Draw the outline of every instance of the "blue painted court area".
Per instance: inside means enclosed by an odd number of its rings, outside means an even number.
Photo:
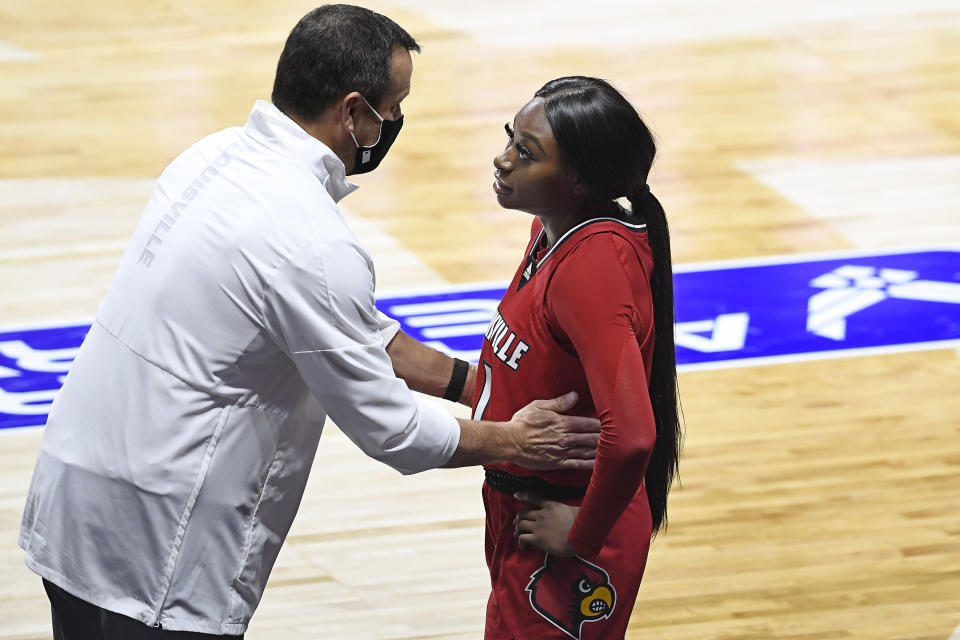
[[[675,280],[677,357],[681,370],[723,367],[960,346],[960,249],[947,249],[792,256],[676,267]],[[74,325],[0,332],[0,428],[43,425],[49,405],[90,325]],[[410,336],[462,358],[476,361],[484,334],[505,288],[501,285],[475,285],[383,297],[378,302],[379,309],[398,319]]]

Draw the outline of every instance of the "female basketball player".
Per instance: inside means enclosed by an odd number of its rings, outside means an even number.
[[[622,638],[638,591],[652,535],[666,524],[667,493],[676,474],[681,435],[677,407],[671,255],[665,213],[646,183],[656,150],[652,135],[630,103],[607,82],[589,77],[567,77],[548,82],[506,127],[508,146],[495,159],[495,193],[501,206],[534,214],[528,250],[485,336],[474,394],[474,419],[504,420],[535,398],[554,397],[574,388],[581,399],[572,412],[601,418],[602,431],[593,472],[539,472],[506,463],[488,466],[483,494],[486,511],[486,553],[492,584],[486,620],[486,639],[568,638],[597,639]],[[616,203],[623,196],[630,202],[629,210]]]

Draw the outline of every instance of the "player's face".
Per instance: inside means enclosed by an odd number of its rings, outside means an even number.
[[[536,98],[521,109],[516,115],[512,126],[506,125],[508,140],[506,148],[494,159],[495,179],[493,187],[500,205],[506,208],[522,210],[537,215],[555,214],[569,208],[574,201],[571,172],[559,149],[544,109],[542,99]]]

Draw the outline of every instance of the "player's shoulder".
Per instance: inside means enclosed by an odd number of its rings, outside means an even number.
[[[562,242],[568,245],[563,253],[564,258],[577,255],[592,254],[600,258],[612,257],[613,253],[627,250],[640,253],[649,253],[649,247],[646,224],[641,220],[619,217],[596,218],[580,224],[569,232]]]
[[[553,287],[562,282],[593,286],[611,285],[615,282],[645,281],[654,264],[644,224],[620,219],[594,219],[581,225],[563,239],[563,246],[558,246],[551,272],[550,283]]]

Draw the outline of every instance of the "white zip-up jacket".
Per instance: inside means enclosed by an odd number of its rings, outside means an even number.
[[[87,602],[165,629],[222,634],[244,633],[299,505],[327,414],[367,454],[407,474],[444,465],[459,444],[459,425],[447,412],[416,400],[402,380],[395,378],[385,346],[399,328],[374,307],[374,269],[370,258],[346,225],[335,203],[357,188],[346,179],[344,165],[330,150],[269,103],[256,102],[246,126],[227,129],[203,139],[174,160],[162,174],[79,353],[51,410],[26,504],[19,541],[30,569]]]

